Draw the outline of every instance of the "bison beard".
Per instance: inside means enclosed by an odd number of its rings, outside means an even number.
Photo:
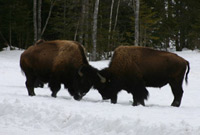
[[[26,77],[26,85],[28,92],[28,96],[35,96],[34,88],[39,87],[43,87],[44,83],[47,83],[50,88],[52,92],[52,97],[56,97],[57,93],[60,89],[63,83],[66,89],[67,87],[69,92],[74,98],[74,99],[79,100],[84,96],[86,92],[88,92],[92,85],[90,76],[86,73],[80,74],[81,69],[90,70],[94,70],[96,73],[96,69],[89,65],[85,55],[83,46],[78,43],[74,41],[61,40],[49,41],[39,40],[35,45],[31,46],[25,51],[22,54],[20,60],[20,66]]]
[[[109,67],[99,71],[100,75],[105,78],[106,81],[103,83],[99,81],[95,82],[94,86],[99,92],[102,96],[103,99],[111,99],[111,103],[117,103],[117,93],[123,89],[132,94],[133,96],[133,105],[145,105],[144,101],[148,96],[148,92],[145,87],[162,87],[167,84],[171,85],[172,92],[174,96],[174,99],[171,105],[176,107],[180,106],[183,93],[182,84],[185,75],[186,84],[187,82],[188,74],[190,69],[189,62],[175,54],[167,52],[154,50],[149,48],[142,47],[126,46],[119,46],[115,51],[111,61]],[[187,67],[187,73],[186,71]]]

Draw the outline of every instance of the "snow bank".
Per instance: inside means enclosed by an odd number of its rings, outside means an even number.
[[[170,106],[173,99],[170,87],[168,85],[160,89],[148,88],[150,95],[149,99],[146,102],[146,107],[141,106],[135,107],[131,107],[132,99],[131,95],[125,92],[121,92],[118,97],[118,103],[114,105],[109,103],[111,101],[102,101],[100,96],[96,90],[92,90],[79,102],[70,97],[67,91],[62,88],[59,92],[57,98],[52,98],[50,90],[46,87],[42,89],[39,88],[35,90],[37,96],[33,97],[29,97],[24,84],[25,79],[19,67],[19,58],[22,51],[6,51],[0,52],[0,123],[0,135],[10,135],[14,134],[19,135],[42,135],[46,134],[51,135],[126,135],[154,135],[152,134],[161,135],[200,135],[200,98],[199,100],[200,91],[198,85],[200,81],[200,53],[197,51],[193,51],[185,50],[184,52],[180,52],[177,54],[190,61],[191,70],[189,76],[189,82],[188,86],[184,85],[184,97],[180,108],[175,108]],[[97,62],[91,62],[92,65],[100,69],[108,65],[108,61],[101,61]]]

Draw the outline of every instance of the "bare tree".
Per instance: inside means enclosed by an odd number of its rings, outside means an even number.
[[[37,20],[38,24],[38,28],[37,32],[38,34],[37,35],[37,39],[40,39],[41,37],[41,22],[42,24],[41,19],[41,10],[42,4],[42,0],[38,0],[38,17],[37,15],[38,19],[38,22]]]
[[[80,30],[79,41],[82,45],[83,43],[83,38],[84,32],[85,20],[86,6],[86,0],[82,0],[82,10],[81,17],[80,22],[81,20],[80,26]]]
[[[137,46],[139,45],[139,16],[140,4],[140,0],[128,0],[128,5],[133,7],[135,20],[135,40],[134,45]]]
[[[34,31],[34,44],[37,40],[37,0],[33,0],[33,17]]]
[[[46,29],[48,23],[51,16],[52,11],[55,4],[57,0],[50,0],[51,3],[49,11],[48,16],[47,18],[44,26],[41,33],[41,38],[44,33]]]
[[[136,1],[135,4],[136,4],[135,9],[135,46],[138,46],[139,44],[139,12],[140,4],[140,0],[134,0]]]
[[[79,27],[79,22],[78,20],[77,25],[74,36],[74,41],[78,40],[77,39],[77,35]]]
[[[99,4],[99,0],[96,0],[94,9],[93,22],[92,37],[93,48],[92,55],[92,59],[93,61],[97,60],[96,55],[97,44],[96,46],[97,39],[97,27],[98,13]]]
[[[116,12],[115,21],[113,31],[117,30],[116,29],[116,27],[118,19],[119,8],[120,4],[120,0],[118,0],[118,2]]]
[[[33,16],[34,32],[34,43],[39,39],[41,38],[45,31],[51,15],[53,7],[54,7],[55,3],[58,0],[50,0],[50,7],[48,15],[44,26],[42,30],[42,28],[41,23],[42,25],[41,11],[42,13],[41,9],[42,5],[42,0],[33,0]]]
[[[114,0],[112,0],[111,5],[110,13],[109,24],[108,37],[108,47],[110,47],[111,31],[112,27],[112,18],[113,10]]]
[[[66,38],[66,7],[67,9],[66,4],[66,0],[64,0],[64,8],[63,15],[63,19],[64,23],[63,21],[64,25],[64,30],[63,37]]]
[[[9,45],[12,50],[12,22],[10,21],[9,24]],[[11,19],[12,15],[12,10],[10,10],[9,14],[9,18]],[[11,9],[11,6],[10,7]]]
[[[120,0],[118,0],[116,11],[115,20],[113,30],[113,34],[116,30],[116,28],[118,20],[119,8],[120,4]],[[115,47],[115,42],[111,43],[113,44],[113,46],[111,46],[111,50],[113,50],[113,47],[114,45]],[[113,40],[113,36],[114,36],[112,33],[111,37]],[[112,55],[112,54],[113,53],[109,54]]]
[[[88,31],[89,33],[89,20],[88,22],[89,16],[89,0],[85,0],[85,46],[87,47],[88,46],[89,36]]]

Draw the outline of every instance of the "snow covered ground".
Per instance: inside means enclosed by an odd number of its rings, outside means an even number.
[[[189,61],[191,68],[189,76],[189,84],[186,86],[184,81],[184,94],[181,107],[177,108],[169,106],[173,99],[170,87],[168,85],[160,89],[154,88],[148,88],[150,95],[145,107],[141,106],[135,107],[131,106],[133,97],[125,92],[121,92],[118,97],[118,103],[114,105],[107,101],[102,101],[100,96],[97,91],[92,89],[81,101],[75,101],[63,87],[59,92],[57,98],[52,98],[50,90],[46,87],[42,89],[39,88],[35,90],[37,96],[33,97],[29,97],[24,84],[25,78],[21,72],[19,65],[19,58],[22,51],[10,51],[6,51],[0,52],[0,135],[62,135],[200,135],[200,90],[199,86],[200,80],[200,52],[185,50],[186,51],[176,53]],[[91,62],[92,65],[100,69],[108,65],[108,61],[101,61],[97,62]]]

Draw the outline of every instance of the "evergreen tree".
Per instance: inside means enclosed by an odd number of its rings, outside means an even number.
[[[0,39],[3,43],[4,44],[11,46],[15,46],[17,47],[24,48],[32,39],[31,35],[32,33],[29,29],[31,24],[30,17],[31,17],[30,3],[25,0],[13,1],[15,0],[9,0],[7,1],[1,1],[0,8],[1,15],[0,16],[1,20],[0,24],[0,30],[1,32]]]
[[[173,47],[180,51],[185,47],[191,49],[200,48],[200,5],[200,1],[194,0],[140,0],[139,20],[140,20],[139,26],[140,32],[139,44],[142,46],[149,46],[162,49],[166,49],[169,47]],[[71,40],[75,40],[83,44],[88,51],[88,55],[92,53],[94,40],[92,31],[93,29],[93,18],[95,6],[95,0],[42,0],[41,13],[38,12],[36,20],[39,25],[37,34],[41,33],[42,37],[46,40],[62,39]],[[97,18],[96,53],[98,59],[107,58],[111,57],[111,53],[118,45],[133,45],[135,40],[135,29],[134,4],[135,0],[101,0],[99,3],[99,9]],[[6,46],[15,46],[21,48],[26,48],[34,43],[33,7],[33,1],[21,0],[16,1],[12,0],[0,0],[0,49]],[[44,28],[46,28],[45,32],[42,32]],[[36,37],[40,39],[40,36]]]

